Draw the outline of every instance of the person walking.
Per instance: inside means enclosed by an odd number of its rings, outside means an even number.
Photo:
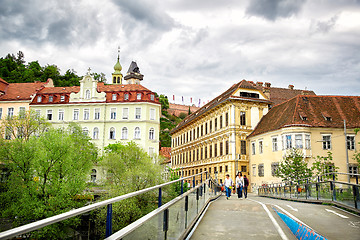
[[[229,199],[231,195],[231,190],[233,183],[232,179],[229,176],[229,174],[226,174],[226,177],[224,183],[225,188],[226,192],[226,198]]]
[[[243,179],[242,174],[243,173],[239,172],[236,178],[236,186],[238,197],[239,198],[243,199],[242,194],[242,190],[244,186],[244,177]]]
[[[244,186],[243,191],[244,193],[244,197],[247,198],[247,189],[249,185],[249,181],[247,177],[246,176],[245,174],[244,176]]]

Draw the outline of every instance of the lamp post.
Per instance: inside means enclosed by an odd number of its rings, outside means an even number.
[[[218,171],[214,171],[215,176],[215,180],[217,184],[218,182],[217,178],[218,176]]]

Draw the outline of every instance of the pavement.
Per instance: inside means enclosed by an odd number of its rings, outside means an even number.
[[[288,214],[307,225],[319,234],[328,239],[360,239],[360,217],[330,206],[314,204],[295,202],[259,197],[254,194],[249,194],[247,199],[238,199],[236,195],[232,195],[228,201],[224,195],[217,200],[212,202],[209,206],[206,212],[190,239],[204,239],[208,240],[215,239],[262,239],[287,239],[291,240],[296,238],[289,228],[281,219],[274,209],[275,208],[280,212]]]

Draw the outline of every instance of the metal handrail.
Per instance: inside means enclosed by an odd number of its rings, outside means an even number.
[[[76,209],[71,210],[67,212],[60,214],[47,218],[31,223],[15,228],[2,232],[0,232],[0,239],[8,239],[26,233],[36,230],[55,223],[71,218],[96,209],[132,197],[154,190],[158,189],[177,182],[182,181],[189,178],[193,178],[204,173],[208,173],[206,171],[191,176],[185,177],[165,183],[148,188],[109,199],[96,203]]]
[[[173,205],[199,188],[204,184],[204,182],[199,184],[195,187],[183,194],[175,198],[169,202],[165,204],[141,218],[139,222],[137,221],[132,223],[113,234],[104,240],[113,240],[120,239],[136,229],[136,228],[140,227],[143,223],[172,206]],[[205,182],[211,180],[211,178],[209,178],[205,180]]]

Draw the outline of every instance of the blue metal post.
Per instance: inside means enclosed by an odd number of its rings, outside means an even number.
[[[183,194],[184,190],[183,191],[184,180],[181,180],[181,194]]]
[[[195,175],[193,178],[193,187],[195,187]]]
[[[112,204],[108,204],[107,206],[107,210],[106,227],[106,232],[105,236],[106,238],[112,235]]]
[[[162,190],[163,189],[159,188],[158,203],[158,207],[161,207],[162,205]]]

